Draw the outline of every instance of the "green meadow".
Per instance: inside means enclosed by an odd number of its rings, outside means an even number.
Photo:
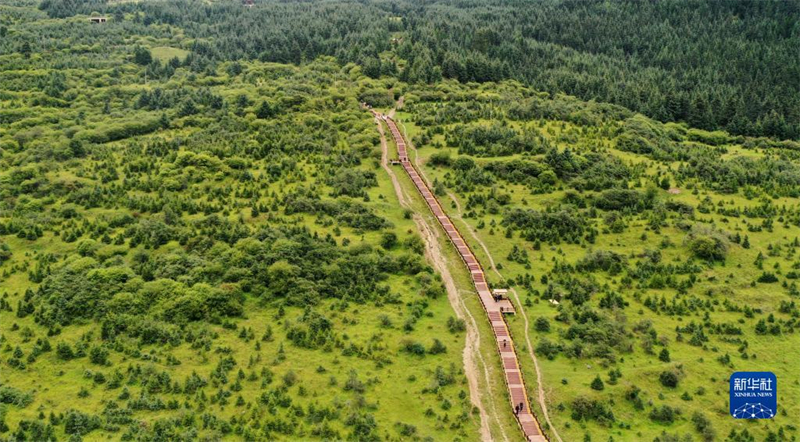
[[[4,131],[2,239],[2,415],[3,432],[12,438],[101,440],[139,438],[254,440],[404,439],[475,440],[480,420],[463,371],[464,325],[458,325],[439,278],[422,256],[424,245],[380,165],[379,135],[369,114],[359,107],[359,96],[382,86],[364,77],[355,66],[340,67],[325,59],[302,67],[255,62],[220,68],[214,75],[186,74],[140,84],[136,72],[118,79],[131,85],[127,93],[95,89],[77,97],[74,110],[53,115],[48,124],[25,125],[26,119],[38,119],[35,108]],[[182,111],[150,111],[150,100],[181,100]],[[79,80],[69,79],[64,92],[85,90]],[[155,60],[180,55],[153,48]],[[492,426],[512,428],[506,415]],[[93,124],[63,136],[85,120]],[[504,402],[501,389],[492,400]],[[91,107],[98,98],[108,105]]]
[[[718,191],[720,177],[689,170],[687,162],[622,150],[617,144],[638,116],[604,120],[595,127],[575,123],[570,117],[507,119],[527,93],[517,87],[467,89],[451,83],[437,95],[410,90],[399,118],[415,145],[424,170],[463,233],[474,229],[481,243],[468,234],[463,234],[487,270],[490,262],[480,243],[487,246],[502,277],[487,271],[492,286],[515,288],[529,320],[529,332],[541,367],[548,409],[559,436],[564,440],[681,440],[685,438],[711,440],[791,440],[797,436],[792,417],[799,411],[798,366],[791,350],[800,344],[796,332],[797,206],[794,192],[768,181],[736,190]],[[780,380],[779,414],[768,422],[732,420],[728,410],[728,378],[734,371],[774,371]],[[721,145],[676,141],[727,166],[748,158],[754,170],[776,160],[796,158],[794,151],[729,137]],[[559,225],[539,221],[523,231],[508,221],[514,210],[561,214],[557,222],[572,223],[571,215],[590,215],[586,224],[596,231],[582,238],[558,237]],[[610,160],[620,177],[614,186],[652,197],[652,206],[644,208],[632,200],[613,208],[597,202],[610,191],[590,180],[603,181],[610,175],[592,176],[592,162]],[[700,256],[692,244],[697,231],[720,238],[721,257]],[[527,354],[524,319],[518,313],[510,322],[518,346]],[[536,374],[530,357],[522,359],[530,396],[536,397]],[[569,172],[547,174],[560,166],[555,154],[571,153]],[[659,377],[666,371],[677,374],[677,386],[663,386]],[[529,152],[490,153],[530,141]],[[665,268],[645,269],[642,260],[654,254]],[[533,164],[537,179],[514,172]],[[555,107],[567,105],[558,99],[536,105]],[[599,392],[590,385],[598,376],[604,384]],[[575,291],[585,292],[586,299],[575,300]],[[458,140],[471,129],[474,139]],[[655,130],[663,130],[657,122],[647,121]],[[663,349],[669,353],[666,361],[659,357]],[[450,204],[449,193],[459,202]]]
[[[368,108],[392,114],[412,146],[410,155],[483,265],[492,288],[509,288],[517,313],[507,317],[535,414],[551,442],[713,442],[796,441],[800,399],[798,308],[800,269],[800,148],[791,77],[794,31],[784,4],[687,6],[544,2],[537,9],[490,2],[350,1],[205,1],[10,0],[0,5],[0,441],[462,441],[523,439],[511,409],[491,328],[464,265],[402,168],[386,164],[397,152],[386,125],[374,119]],[[770,420],[735,420],[728,411],[728,380],[735,371],[772,371],[778,376],[778,413]],[[588,16],[608,18],[597,40]],[[683,23],[704,35],[676,31],[665,23]],[[754,59],[763,63],[762,75],[746,76]],[[731,47],[742,54],[742,63],[728,64]],[[645,64],[658,49],[659,67]],[[702,55],[705,66],[687,63]]]

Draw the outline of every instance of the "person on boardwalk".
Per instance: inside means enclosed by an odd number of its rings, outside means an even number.
[[[396,144],[398,156],[404,169],[431,212],[435,216],[470,271],[474,271],[472,283],[483,301],[483,296],[494,301],[485,303],[484,308],[493,328],[495,343],[499,340],[503,340],[503,345],[500,349],[502,353],[501,358],[504,365],[510,370],[519,366],[513,347],[509,346],[511,337],[507,328],[501,325],[495,326],[495,322],[502,321],[505,313],[514,313],[514,305],[505,300],[501,292],[494,293],[488,289],[488,283],[478,264],[476,269],[477,260],[468,246],[459,235],[450,219],[444,211],[435,194],[429,189],[420,173],[409,160],[407,153],[407,146],[397,126],[391,117],[377,113],[386,123]],[[525,404],[520,402],[511,404],[517,420],[521,423],[524,417],[525,425],[519,425],[527,440],[535,440],[540,441],[544,439],[535,416],[525,409]],[[524,398],[525,385],[522,379],[522,374],[517,368],[517,383],[521,385]],[[517,396],[517,388],[508,383],[509,392],[512,397]],[[519,416],[524,410],[525,416]]]

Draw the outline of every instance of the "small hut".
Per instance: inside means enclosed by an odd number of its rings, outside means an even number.
[[[493,289],[492,292],[493,297],[495,301],[499,301],[501,300],[508,299],[508,290],[506,289]]]

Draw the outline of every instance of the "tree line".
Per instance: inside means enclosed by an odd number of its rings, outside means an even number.
[[[669,2],[536,1],[459,0],[430,2],[418,0],[353,2],[348,0],[315,3],[266,1],[246,9],[238,2],[203,3],[188,0],[166,3],[111,3],[106,0],[45,0],[39,7],[53,18],[103,11],[120,20],[150,28],[151,23],[180,26],[197,41],[191,51],[201,65],[203,59],[246,59],[299,64],[322,55],[334,56],[342,63],[357,62],[368,76],[396,75],[404,81],[430,83],[449,77],[464,82],[485,82],[513,78],[550,93],[565,92],[583,99],[615,103],[662,121],[681,121],[702,129],[724,129],[734,134],[796,139],[800,136],[800,63],[800,27],[794,19],[800,11],[796,2],[703,2],[696,0]],[[15,47],[19,51],[32,49],[20,39]],[[393,56],[384,55],[393,44],[396,50]]]

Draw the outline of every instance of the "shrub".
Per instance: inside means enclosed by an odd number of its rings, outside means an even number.
[[[101,129],[79,131],[74,138],[80,141],[84,140],[93,143],[104,143],[128,138],[153,132],[161,127],[161,123],[159,118],[142,118],[135,120],[104,124]]]
[[[366,195],[366,189],[377,186],[377,178],[375,173],[371,171],[365,171],[354,169],[342,169],[327,181],[333,189],[332,195],[337,196],[344,195],[352,197],[364,197]]]
[[[544,338],[539,341],[536,348],[536,352],[546,357],[547,359],[552,360],[555,358],[562,349],[560,345],[552,342],[545,338]]]
[[[595,420],[601,423],[612,423],[615,419],[613,413],[610,408],[600,402],[583,396],[580,396],[573,400],[571,417],[576,421],[585,420]]]
[[[94,347],[90,350],[89,357],[90,355],[90,360],[93,364],[102,365],[106,365],[109,352],[105,349],[101,347]]]
[[[384,232],[381,236],[381,245],[384,249],[388,250],[392,249],[396,244],[397,246],[398,240],[397,235],[393,232]]]
[[[679,380],[678,376],[675,372],[671,371],[663,371],[659,377],[660,383],[664,386],[670,388],[674,388],[678,386]]]
[[[438,152],[431,155],[430,160],[430,164],[436,166],[450,166],[452,162],[449,152]]]
[[[680,413],[680,409],[673,408],[667,405],[663,405],[655,408],[649,414],[650,419],[659,422],[669,424],[674,422],[676,418]]]
[[[715,432],[712,427],[711,421],[700,412],[695,412],[692,416],[692,421],[694,425],[696,430],[700,433],[704,442],[712,442],[715,438]]]
[[[730,135],[725,132],[719,131],[708,131],[692,128],[687,131],[686,136],[689,141],[695,141],[713,146],[717,146],[733,142],[735,141]]]
[[[452,165],[454,169],[458,170],[465,171],[475,168],[475,161],[468,157],[459,157],[453,161]]]
[[[294,385],[297,381],[297,377],[296,373],[292,370],[290,370],[284,374],[283,379],[283,383],[288,387],[290,387]]]
[[[101,421],[99,417],[86,414],[76,410],[69,410],[66,415],[64,422],[66,434],[84,435],[100,427]]]
[[[462,332],[466,330],[466,323],[463,319],[457,318],[450,316],[447,322],[448,329],[451,333],[455,333]]]
[[[21,391],[9,386],[2,386],[0,389],[0,403],[15,405],[19,407],[25,407],[33,401],[33,395]]]
[[[256,114],[257,118],[262,119],[268,119],[274,117],[277,113],[277,109],[267,101],[263,101],[256,110]]]
[[[768,330],[768,328],[764,319],[760,319],[757,323],[755,327],[755,333],[759,335],[763,335],[767,334]]]
[[[370,89],[363,92],[359,94],[359,100],[368,104],[374,107],[390,107],[394,105],[393,99],[385,90],[377,89]]]
[[[541,332],[549,332],[551,328],[550,323],[547,318],[543,317],[539,317],[535,320],[534,324],[535,330]]]
[[[64,342],[57,343],[56,353],[59,359],[65,360],[69,360],[75,358],[75,354],[72,348],[69,344]]]
[[[12,252],[9,246],[4,242],[0,242],[0,266],[5,261],[9,260],[12,256]]]
[[[623,269],[626,264],[626,257],[613,251],[598,250],[589,252],[575,264],[578,270],[589,272],[599,270],[608,271],[613,273],[617,273]]]
[[[144,66],[148,65],[153,61],[152,56],[150,51],[143,47],[139,46],[134,49],[134,59],[135,63]]]
[[[726,235],[718,231],[706,228],[695,226],[692,231],[687,237],[689,248],[696,257],[709,261],[724,261],[728,248],[729,241]]]
[[[654,200],[655,194],[647,191],[647,193],[632,189],[611,189],[603,192],[595,199],[594,204],[599,209],[612,211],[631,210],[638,212],[652,208]]]
[[[710,237],[696,237],[690,243],[690,248],[693,254],[700,258],[710,261],[724,260],[725,256],[725,251],[724,247],[721,247],[721,243]]]
[[[445,353],[447,350],[446,346],[438,339],[434,339],[434,341],[432,345],[428,351],[431,354],[438,354]]]
[[[425,355],[426,351],[424,345],[418,342],[411,340],[405,340],[402,345],[403,350],[411,354],[420,356]]]
[[[535,210],[526,210],[515,208],[505,213],[502,225],[523,230],[522,235],[526,240],[533,242],[538,241],[556,243],[563,241],[569,243],[579,243],[581,239],[587,232],[591,234],[590,228],[586,219],[578,210],[564,210],[542,212]]]
[[[764,272],[758,277],[757,282],[762,283],[774,283],[778,282],[778,278],[773,273],[769,272]]]

